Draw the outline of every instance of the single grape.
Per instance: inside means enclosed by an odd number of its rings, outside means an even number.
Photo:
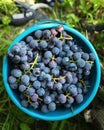
[[[59,48],[55,47],[52,49],[52,53],[55,55],[58,55],[59,53]]]
[[[14,54],[16,54],[20,53],[20,47],[16,45],[15,45],[12,50]]]
[[[90,75],[90,71],[89,70],[85,70],[84,73],[85,76],[89,76]]]
[[[48,107],[47,109],[47,105],[42,105],[41,110],[44,114],[45,113],[49,112]]]
[[[37,80],[33,82],[33,86],[35,89],[39,89],[41,86],[41,82]]]
[[[44,77],[45,80],[47,81],[51,81],[52,77],[50,74],[46,74]]]
[[[66,55],[67,57],[72,58],[72,57],[74,53],[70,50],[68,51],[67,51]]]
[[[68,103],[70,104],[74,103],[74,99],[71,95],[67,100]]]
[[[20,52],[19,53],[20,56],[25,56],[27,52],[28,51],[24,48],[21,48]]]
[[[77,52],[78,50],[78,46],[77,45],[73,45],[72,44],[71,49],[73,52]]]
[[[40,96],[44,96],[45,92],[46,91],[42,88],[40,88],[37,90],[37,94]]]
[[[63,57],[62,61],[63,65],[68,65],[69,63],[69,58],[67,57]]]
[[[73,53],[73,57],[76,61],[77,60],[81,58],[81,53],[80,52],[77,52]]]
[[[50,80],[47,84],[47,86],[49,89],[53,89],[53,84],[55,84],[51,81]]]
[[[32,40],[29,44],[31,48],[35,49],[36,48],[38,47],[38,44],[36,40]]]
[[[40,68],[34,68],[33,71],[33,75],[35,76],[39,76],[41,72]]]
[[[66,96],[64,94],[60,94],[58,97],[58,101],[63,104],[66,103]]]
[[[43,49],[47,48],[47,44],[48,45],[46,41],[44,40],[42,40],[39,44],[39,46]]]
[[[37,77],[32,74],[30,74],[29,77],[30,77],[30,81],[33,82],[38,79],[37,78]]]
[[[16,64],[20,62],[21,58],[20,56],[16,55],[15,55],[12,60],[14,60],[12,61]]]
[[[11,75],[11,77],[10,75],[8,80],[10,84],[14,84],[16,82],[16,78],[15,77]]]
[[[19,69],[12,69],[11,71],[11,75],[12,75],[17,78],[18,78],[22,75],[22,71]]]
[[[88,62],[86,62],[84,68],[84,69],[89,70],[91,70],[92,64],[91,64]]]
[[[28,107],[28,103],[26,99],[24,99],[21,101],[21,105],[24,107]]]
[[[40,73],[38,78],[39,78],[40,81],[44,80],[44,78],[46,74],[44,71],[40,71],[42,72]]]
[[[95,60],[95,55],[92,53],[89,54],[89,59],[93,61]]]
[[[52,68],[56,68],[57,67],[57,63],[54,61],[50,61],[49,63],[49,67]]]
[[[22,74],[21,81],[24,85],[29,85],[29,81],[30,79],[28,75],[24,74],[23,76]]]
[[[39,97],[38,94],[34,93],[31,97],[31,100],[36,102],[37,101]]]
[[[50,38],[51,34],[51,31],[49,30],[44,30],[43,33],[43,37],[47,39]]]
[[[31,106],[35,109],[37,109],[39,107],[39,103],[36,101],[32,103]]]
[[[81,103],[83,100],[83,95],[82,94],[78,94],[78,96],[77,94],[75,98],[77,103]]]
[[[27,62],[28,58],[27,55],[24,55],[23,57],[22,55],[20,59],[21,63]]]
[[[80,87],[77,88],[78,94],[81,94],[82,92],[82,88]]]
[[[46,51],[44,54],[44,58],[48,59],[52,58],[52,55],[51,51]]]
[[[31,96],[35,93],[35,89],[32,87],[26,89],[26,93],[30,96]]]
[[[21,64],[20,67],[22,70],[29,70],[30,66],[31,65],[27,62],[25,62]]]
[[[63,51],[68,52],[70,48],[69,45],[65,44],[63,46]]]
[[[58,91],[62,89],[62,84],[59,82],[58,82],[54,84],[54,89],[58,90]]]
[[[18,84],[16,82],[11,84],[10,83],[10,87],[13,89],[17,89],[18,88]]]
[[[48,109],[51,111],[55,111],[56,109],[56,104],[54,102],[50,102],[52,103],[48,104]]]
[[[66,80],[67,79],[63,78],[58,81],[62,84],[65,84]]]
[[[62,60],[62,58],[61,57],[57,57],[56,59],[56,63],[59,64],[61,64]]]
[[[68,89],[69,93],[70,93],[74,96],[76,96],[78,92],[77,93],[77,88],[74,84],[70,84],[72,85],[69,85]]]
[[[66,79],[68,83],[72,83],[73,81],[72,73],[71,72],[67,72],[65,76],[66,76]]]
[[[85,60],[81,59],[78,59],[77,62],[77,66],[81,68],[83,68],[85,65]]]
[[[27,36],[26,41],[27,42],[29,43],[30,42],[34,39],[33,38],[32,36]]]
[[[26,86],[21,84],[20,86],[19,84],[19,90],[20,92],[24,92],[26,90]]]
[[[50,61],[50,59],[44,58],[42,60],[45,65],[47,65]]]
[[[56,77],[59,76],[60,71],[59,70],[58,68],[53,68],[51,71],[52,75]]]
[[[36,32],[35,30],[34,36],[38,39],[40,39],[42,36],[42,30],[37,30]]]
[[[69,85],[70,84],[66,83],[62,86],[64,87],[62,88],[65,93],[68,89]]]
[[[83,52],[81,56],[84,60],[88,60],[89,58],[89,54]]]
[[[48,104],[52,102],[52,100],[50,96],[45,96],[44,99],[43,99],[45,104]]]

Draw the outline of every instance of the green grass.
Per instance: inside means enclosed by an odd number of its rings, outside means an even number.
[[[2,79],[2,64],[3,58],[6,53],[8,48],[11,43],[16,37],[18,35],[25,29],[37,21],[35,20],[31,21],[25,25],[20,27],[9,26],[10,19],[12,14],[19,11],[18,9],[12,0],[1,0],[0,3],[0,18],[4,17],[3,18],[3,24],[0,24],[0,130],[47,130],[45,129],[54,130],[80,130],[95,129],[89,124],[85,123],[84,117],[83,116],[83,112],[80,114],[70,119],[65,120],[61,121],[50,122],[38,120],[32,118],[27,115],[19,110],[10,100],[5,90]],[[87,25],[91,24],[92,26],[100,23],[103,23],[104,19],[104,1],[102,0],[96,1],[98,0],[90,0],[87,2],[84,0],[75,1],[71,0],[65,0],[65,1],[61,6],[58,2],[57,4],[49,14],[48,12],[50,11],[43,9],[39,10],[41,11],[45,11],[43,12],[53,19],[56,19],[67,22],[70,26],[75,28],[88,37],[97,51],[100,59],[103,64],[104,62],[104,56],[103,58],[104,52],[104,45],[103,47],[104,41],[104,36],[103,32],[94,33],[90,33],[86,31],[86,29],[82,28]]]

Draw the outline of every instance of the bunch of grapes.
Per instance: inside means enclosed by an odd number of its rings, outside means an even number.
[[[88,92],[88,88],[90,87],[89,77],[92,69],[95,58],[94,54],[90,53],[84,52],[80,45],[80,44],[76,39],[69,35],[67,31],[65,31],[63,26],[59,25],[58,27],[54,28],[46,29],[42,30],[38,30],[25,37],[25,38],[18,43],[15,44],[12,49],[7,52],[7,54],[8,58],[11,63],[11,68],[9,78],[8,76],[8,81],[11,88],[19,94],[21,102],[21,105],[25,107],[32,107],[33,109],[37,109],[45,113],[61,108],[71,108],[75,103],[78,104],[82,103],[84,98],[84,95]]]
[[[43,2],[45,2],[51,6],[52,7],[56,6],[55,5],[55,0],[43,0]],[[58,0],[59,3],[63,3],[65,1],[63,0]]]

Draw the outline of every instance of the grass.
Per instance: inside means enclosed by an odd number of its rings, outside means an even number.
[[[11,17],[11,15],[19,11],[17,7],[12,0],[1,0],[0,3],[0,18],[3,17],[3,24],[0,24],[0,130],[47,130],[45,129],[54,130],[80,130],[95,129],[93,128],[95,127],[90,124],[85,123],[84,117],[83,116],[83,112],[76,116],[70,119],[59,121],[50,122],[38,120],[32,118],[20,111],[10,100],[4,88],[3,82],[2,79],[2,64],[3,58],[6,53],[8,48],[11,43],[15,38],[18,35],[24,30],[31,25],[37,21],[33,20],[27,23],[26,25],[19,27],[10,26],[9,24]],[[104,17],[104,1],[102,0],[96,1],[98,0],[88,0],[90,1],[84,0],[75,1],[71,0],[65,0],[65,1],[61,6],[58,2],[57,4],[49,14],[48,12],[50,11],[43,9],[39,11],[44,11],[44,13],[48,15],[50,18],[55,19],[59,19],[59,20],[67,22],[70,26],[75,28],[88,37],[97,51],[101,62],[104,63],[104,56],[103,58],[104,52],[104,45],[103,47],[104,41],[104,36],[103,32],[88,32],[86,28],[88,24],[92,26],[91,27],[95,26],[95,25],[103,23]]]

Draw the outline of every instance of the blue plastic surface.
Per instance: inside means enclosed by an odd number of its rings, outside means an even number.
[[[10,98],[18,108],[30,116],[34,117],[35,118],[49,121],[62,120],[73,117],[74,116],[78,114],[86,108],[91,102],[95,96],[98,90],[100,82],[101,74],[100,62],[96,51],[93,46],[90,42],[86,37],[76,30],[72,28],[71,28],[66,24],[65,24],[62,22],[54,22],[56,21],[46,22],[44,20],[44,22],[37,24],[29,28],[17,37],[10,46],[9,49],[10,50],[14,45],[16,43],[20,41],[31,33],[39,29],[54,28],[61,24],[63,24],[64,28],[74,37],[79,41],[79,43],[86,52],[93,52],[95,54],[96,58],[93,68],[92,73],[90,79],[91,87],[86,95],[85,94],[84,101],[80,104],[78,104],[73,106],[74,112],[73,114],[70,109],[58,110],[57,110],[54,112],[50,112],[46,114],[45,114],[38,110],[34,110],[29,108],[25,108],[20,104],[20,100],[18,96],[10,87],[8,83],[8,76],[10,68],[10,63],[9,65],[8,60],[6,56],[4,57],[3,66],[3,79],[5,87],[6,90]]]

